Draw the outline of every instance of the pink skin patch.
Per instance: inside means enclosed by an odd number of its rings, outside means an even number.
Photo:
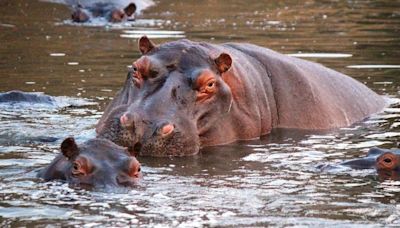
[[[172,124],[168,124],[164,126],[161,131],[162,137],[165,137],[171,134],[174,130],[174,126]]]
[[[123,114],[120,118],[120,121],[121,125],[126,127],[129,126],[129,119],[125,113],[124,116]]]

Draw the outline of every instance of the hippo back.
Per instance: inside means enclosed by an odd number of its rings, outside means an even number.
[[[6,93],[0,93],[0,103],[13,103],[20,102],[35,103],[48,104],[52,104],[56,101],[51,97],[47,95],[36,93],[31,93],[14,90],[15,91],[4,92]]]
[[[254,60],[255,64],[261,64],[265,69],[268,74],[262,76],[271,83],[278,116],[278,124],[274,127],[291,128],[322,129],[336,128],[348,126],[369,116],[382,110],[386,106],[383,98],[372,91],[363,84],[352,78],[316,63],[292,57],[275,52],[269,49],[249,44],[242,44],[231,43],[223,45],[229,49],[238,50]],[[251,75],[244,75],[241,77],[247,77]]]

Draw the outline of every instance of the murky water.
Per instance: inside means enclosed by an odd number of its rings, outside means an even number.
[[[38,1],[18,0],[13,1],[3,0],[0,5],[0,92],[15,89],[44,92],[53,96],[67,96],[62,107],[25,106],[0,108],[0,226],[16,226],[53,224],[57,226],[75,225],[98,226],[206,226],[351,226],[400,226],[400,181],[379,180],[372,170],[361,171],[319,172],[315,167],[319,164],[330,164],[365,155],[371,146],[394,147],[400,137],[400,110],[398,89],[400,84],[400,2],[389,0],[363,1],[304,1],[298,4],[293,1],[182,1],[162,0],[143,12],[136,22],[112,25],[105,22],[75,25],[69,21],[69,9],[64,5]],[[94,136],[94,127],[105,105],[121,86],[127,73],[127,67],[140,55],[135,44],[142,33],[160,43],[181,38],[213,42],[250,42],[282,52],[321,63],[358,79],[393,103],[386,111],[350,128],[324,132],[312,132],[293,130],[276,130],[268,138],[207,149],[197,156],[185,158],[141,158],[144,176],[139,186],[132,189],[116,189],[100,191],[73,189],[60,182],[45,183],[35,177],[35,171],[49,163],[57,153],[61,139],[72,134],[79,142]],[[79,104],[70,107],[71,97]]]

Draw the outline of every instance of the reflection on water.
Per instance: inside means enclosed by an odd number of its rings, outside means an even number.
[[[69,19],[65,20],[61,23],[56,23],[56,25],[60,26],[71,25],[69,26],[88,27],[104,27],[108,29],[123,29],[135,27],[155,27],[160,25],[163,24],[163,20],[145,19],[137,19],[133,21],[125,21],[117,23],[113,23],[104,18],[95,18],[90,20],[90,22],[82,23],[73,22],[73,21]]]
[[[400,68],[400,65],[350,65],[352,66],[347,66],[348,68],[365,69],[372,69],[376,68],[381,69],[390,68],[388,69],[393,68]]]
[[[373,170],[360,171],[348,170],[333,172],[320,172],[316,167],[322,164],[337,164],[344,160],[365,156],[370,147],[394,148],[400,137],[399,95],[400,5],[398,1],[381,0],[373,1],[282,1],[199,1],[182,1],[164,0],[143,12],[135,23],[96,26],[88,24],[77,26],[66,23],[71,12],[65,5],[38,1],[17,0],[1,2],[0,13],[0,92],[15,89],[27,91],[40,91],[50,95],[88,98],[100,104],[57,108],[45,107],[0,107],[0,226],[28,226],[51,224],[58,226],[158,226],[329,226],[398,226],[400,222],[400,182],[380,179]],[[199,41],[218,42],[248,42],[321,63],[356,78],[392,101],[391,107],[364,122],[343,129],[321,132],[276,129],[271,135],[255,141],[240,142],[230,145],[205,149],[200,155],[187,158],[142,158],[144,178],[136,188],[93,191],[72,188],[61,182],[45,183],[35,178],[35,171],[51,161],[58,152],[60,139],[72,135],[82,141],[94,136],[95,124],[104,108],[123,83],[129,65],[140,55],[136,46],[140,33],[157,36],[156,42],[160,43],[182,37]]]
[[[315,58],[347,58],[352,57],[352,54],[334,53],[296,53],[294,54],[288,54],[288,55],[293,57],[308,58],[306,57]]]
[[[137,39],[145,35],[150,39],[156,39],[175,38],[185,38],[184,31],[176,31],[158,30],[124,30],[120,37],[124,38],[128,38]]]

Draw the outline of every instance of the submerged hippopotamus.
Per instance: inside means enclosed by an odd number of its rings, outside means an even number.
[[[381,111],[385,106],[384,99],[356,80],[319,64],[277,53],[269,49],[247,43],[236,43],[214,44],[184,40],[170,42],[157,46],[145,36],[139,40],[139,50],[144,55],[135,61],[123,88],[116,96],[106,109],[96,128],[97,135],[128,146],[133,153],[146,156],[180,156],[196,154],[202,147],[226,144],[239,140],[251,140],[270,133],[272,128],[327,129],[345,127],[362,120],[374,113]]]
[[[134,20],[134,15],[137,8],[135,3],[131,2],[126,7],[122,9],[117,6],[111,2],[98,2],[91,5],[85,6],[85,7],[79,4],[75,7],[73,12],[71,16],[72,21],[81,23],[88,22],[91,18],[98,17],[102,17],[106,19],[111,22],[120,22],[124,20]]]
[[[8,92],[0,93],[0,103],[19,103],[23,102],[30,103],[35,103],[48,104],[50,105],[55,104],[56,100],[52,97],[44,94],[36,93],[23,92],[18,90],[14,90]]]
[[[328,165],[317,167],[325,171],[333,170],[342,166],[347,167],[354,169],[376,169],[377,173],[381,179],[387,179],[400,180],[400,150],[398,149],[392,150],[376,148],[371,148],[366,157],[347,161],[343,162],[338,165]]]
[[[74,138],[66,138],[61,145],[61,154],[56,157],[47,167],[39,171],[38,177],[42,178],[47,181],[56,179],[65,181],[73,185],[78,185],[84,187],[91,187],[122,186],[132,186],[137,182],[141,175],[140,165],[134,156],[131,156],[125,148],[116,145],[108,140],[102,139],[92,139],[80,145],[76,145]]]

